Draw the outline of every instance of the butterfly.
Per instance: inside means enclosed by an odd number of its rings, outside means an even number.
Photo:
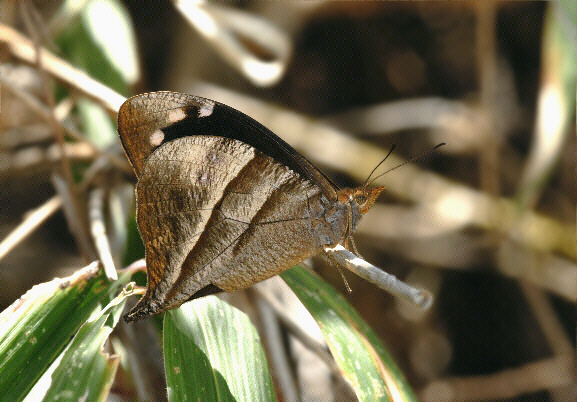
[[[340,188],[308,160],[275,134],[250,117],[222,103],[196,96],[172,92],[157,92],[138,95],[129,99],[121,106],[118,116],[118,131],[122,145],[138,179],[136,187],[137,223],[146,250],[147,292],[124,318],[128,322],[146,318],[178,307],[186,301],[222,291],[231,292],[245,288],[276,275],[331,246],[341,243],[348,245],[362,215],[368,211],[384,188]]]

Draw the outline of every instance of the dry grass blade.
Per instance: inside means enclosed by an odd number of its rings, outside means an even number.
[[[212,3],[199,3],[183,1],[174,1],[175,6],[188,21],[214,48],[232,67],[237,69],[255,85],[265,87],[274,85],[282,78],[286,70],[291,52],[291,43],[287,35],[267,21],[252,14],[243,12],[229,7],[225,7]]]
[[[91,234],[98,254],[108,278],[113,281],[118,279],[116,269],[112,255],[111,256],[110,246],[106,232],[106,227],[103,208],[104,208],[104,201],[105,193],[103,189],[98,188],[91,191],[90,195],[89,206],[90,228]]]
[[[25,220],[9,234],[0,244],[0,260],[51,216],[62,207],[62,200],[60,196],[54,196],[39,207],[27,213]]]
[[[425,401],[443,402],[471,400],[491,400],[505,398],[514,398],[520,395],[527,394],[544,389],[552,389],[572,384],[574,380],[574,356],[571,354],[538,361],[490,375],[464,378],[447,378],[441,381],[435,381],[431,383],[420,394],[420,400]]]
[[[58,80],[84,94],[97,102],[112,114],[115,114],[125,98],[108,87],[95,80],[80,70],[72,66],[45,49],[41,48],[40,51],[45,71]],[[0,42],[6,44],[11,54],[28,63],[34,64],[36,57],[34,47],[31,41],[10,27],[0,24]]]

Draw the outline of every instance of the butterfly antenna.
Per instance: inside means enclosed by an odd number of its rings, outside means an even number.
[[[371,176],[376,170],[391,154],[397,145],[393,144],[390,149],[388,153],[383,160],[380,161],[371,172],[362,186],[363,188],[367,186]]]
[[[444,142],[437,145],[431,149],[426,151],[421,154],[406,161],[388,170],[374,178],[369,182],[364,185],[367,186],[377,179],[386,174],[402,166],[420,159],[429,154],[433,152],[440,147],[446,145]],[[388,155],[387,153],[387,157],[389,156],[391,152],[390,151]],[[380,164],[376,166],[378,167],[381,164],[379,163]],[[372,176],[372,171],[371,174]]]
[[[337,265],[337,269],[339,273],[340,274],[345,286],[348,293],[352,293],[352,289],[350,288],[349,284],[344,275],[342,271],[340,266]]]

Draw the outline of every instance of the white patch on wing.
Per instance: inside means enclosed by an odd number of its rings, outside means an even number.
[[[165,137],[164,133],[160,130],[157,130],[153,133],[152,133],[149,139],[151,145],[154,146],[160,146],[162,143]]]
[[[186,118],[186,114],[184,110],[181,108],[177,108],[179,109],[174,109],[169,111],[167,117],[168,122],[171,123],[175,123],[180,121]]]
[[[214,103],[210,103],[208,102],[204,104],[199,108],[199,112],[198,116],[199,118],[206,117],[210,116],[213,112],[214,107]]]

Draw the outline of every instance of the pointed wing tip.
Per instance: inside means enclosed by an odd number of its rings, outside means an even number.
[[[131,323],[156,315],[155,313],[151,313],[143,309],[139,309],[133,308],[130,312],[124,315],[123,318],[126,323]]]
[[[130,312],[124,315],[123,318],[126,323],[130,323],[138,321],[144,319],[148,318],[166,311],[165,309],[159,308],[161,307],[150,302],[150,301],[145,294],[139,301],[130,311]]]
[[[131,311],[123,316],[123,320],[127,323],[131,323],[135,322],[139,320],[139,318],[134,316],[134,313],[133,315]]]

